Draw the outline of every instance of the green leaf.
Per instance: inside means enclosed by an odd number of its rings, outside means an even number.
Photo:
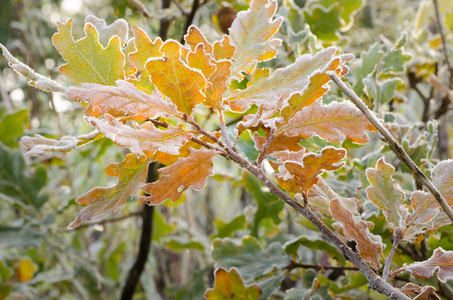
[[[152,237],[153,241],[159,241],[163,238],[167,237],[168,235],[174,231],[174,227],[166,222],[165,217],[157,208],[154,209],[153,226],[153,230]]]
[[[383,57],[384,57],[384,53],[381,49],[381,47],[379,44],[375,44],[366,52],[362,52],[360,56],[361,60],[360,64],[356,65],[352,73],[354,76],[356,81],[353,87],[354,92],[359,96],[363,95],[364,91],[364,85],[362,81],[365,78],[375,70]]]
[[[411,59],[411,56],[406,53],[405,54],[401,48],[390,51],[388,54],[386,54],[383,60],[383,63],[381,71],[382,72],[400,73],[405,72],[406,68],[405,67],[406,63]]]
[[[41,239],[44,235],[44,233],[37,230],[27,224],[22,226],[6,226],[0,225],[0,248],[26,247],[31,246],[36,247],[40,247]]]
[[[24,130],[28,122],[28,110],[21,110],[16,112],[10,113],[5,113],[0,116],[0,141],[4,144],[9,147],[14,148],[18,147],[18,141],[20,137],[24,134]]]
[[[300,246],[304,246],[310,249],[314,250],[318,250],[325,251],[332,257],[336,258],[340,264],[345,264],[345,259],[341,253],[333,246],[327,242],[317,237],[300,236],[287,242],[283,246],[285,251],[288,255],[297,256],[297,252]]]
[[[246,222],[246,220],[245,215],[239,215],[228,223],[226,223],[220,220],[215,220],[214,222],[216,226],[217,230],[217,234],[212,237],[214,238],[219,238],[232,237],[233,234],[237,231],[245,228]]]
[[[180,252],[178,251],[189,249],[193,249],[202,251],[206,248],[199,242],[185,239],[181,238],[173,238],[164,242],[165,247],[166,246],[175,252]]]
[[[395,78],[386,80],[379,83],[371,74],[367,77],[361,80],[365,87],[365,92],[369,98],[374,99],[375,106],[379,107],[379,104],[383,104],[393,99],[395,93],[395,89],[399,86],[403,85],[403,81],[399,78]]]
[[[254,237],[249,236],[243,238],[240,245],[235,244],[230,238],[222,239],[216,239],[213,243],[213,250],[212,255],[214,259],[219,267],[228,268],[234,267],[238,269],[241,275],[246,282],[250,282],[264,275],[273,271],[274,267],[282,269],[289,263],[289,258],[284,252],[280,243],[273,243],[264,249]]]
[[[13,270],[6,265],[5,264],[3,261],[0,261],[0,277],[3,281],[4,282],[12,275],[13,271]],[[2,295],[1,292],[0,295]]]
[[[306,23],[310,25],[311,31],[320,39],[328,41],[340,41],[340,36],[338,30],[342,27],[341,16],[342,10],[340,5],[334,3],[328,7],[325,7],[321,5],[315,5],[308,10],[304,10],[304,15]]]

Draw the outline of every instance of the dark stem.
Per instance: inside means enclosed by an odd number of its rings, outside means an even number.
[[[286,266],[286,269],[291,270],[297,268],[311,269],[322,270],[350,270],[359,271],[359,268],[355,267],[339,266],[330,266],[326,265],[326,266],[311,264],[307,264],[299,263],[292,261],[291,261],[289,265]]]
[[[449,59],[449,55],[447,50],[446,45],[445,37],[443,32],[442,23],[440,17],[438,1],[437,0],[433,0],[434,4],[435,11],[437,24],[440,36],[441,36],[442,45],[445,59],[447,65],[450,73],[450,85],[449,83],[450,88],[453,88],[453,68],[451,63]]]
[[[159,36],[164,42],[167,38],[167,36],[170,25],[173,19],[167,18],[160,20]],[[162,9],[167,9],[170,7],[171,1],[172,0],[162,0]]]
[[[194,0],[193,3],[192,8],[188,16],[187,16],[183,31],[183,34],[181,38],[181,44],[185,44],[185,42],[184,35],[187,33],[188,29],[192,23],[196,13],[199,7],[199,0]]]
[[[121,294],[121,300],[129,300],[133,298],[134,293],[136,286],[143,271],[148,258],[149,251],[151,247],[153,226],[154,206],[150,206],[144,205],[142,211],[142,227],[139,248],[138,254],[135,262],[129,271],[126,281]],[[151,162],[148,168],[147,177],[147,183],[153,182],[157,181],[159,173],[156,170],[162,165],[157,162]]]

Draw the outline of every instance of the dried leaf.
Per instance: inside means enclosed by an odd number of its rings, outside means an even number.
[[[18,60],[9,52],[5,46],[0,43],[0,48],[2,49],[4,57],[8,60],[10,68],[11,67],[18,73],[24,76],[29,80],[28,84],[35,87],[47,92],[58,92],[65,93],[65,88],[56,82],[49,78],[34,72],[32,69]]]
[[[346,149],[338,149],[331,147],[324,147],[320,154],[311,153],[305,154],[300,161],[286,161],[279,166],[278,169],[279,173],[275,176],[278,182],[283,189],[296,193],[304,193],[318,182],[318,176],[322,174],[325,171],[333,171],[341,168],[344,164],[344,162],[339,163],[346,155]]]
[[[52,38],[53,44],[60,54],[68,63],[59,67],[61,73],[69,77],[78,85],[82,83],[97,83],[107,85],[114,85],[117,80],[124,78],[123,66],[124,66],[125,57],[121,50],[120,39],[118,36],[113,36],[109,41],[108,47],[104,49],[100,43],[98,33],[94,25],[89,23],[85,24],[85,30],[86,36],[80,40],[74,41],[72,34],[72,21],[70,18],[65,24],[57,23],[58,33],[54,34]]]
[[[386,163],[382,157],[376,164],[376,168],[369,168],[366,172],[367,178],[371,185],[366,190],[369,199],[382,210],[389,226],[393,230],[395,230],[402,227],[408,214],[407,210],[403,205],[405,198],[405,194],[394,179],[393,180],[392,175],[396,169],[391,165]]]
[[[209,78],[208,80],[210,84],[206,90],[206,99],[204,103],[206,106],[211,107],[215,109],[220,110],[222,106],[222,96],[224,92],[228,89],[227,81],[230,75],[231,62],[227,60],[215,62],[216,68],[213,74]]]
[[[104,117],[107,122],[93,117],[85,117],[86,122],[97,128],[100,132],[104,133],[106,137],[110,138],[113,142],[120,146],[129,148],[130,151],[140,156],[144,155],[148,157],[155,153],[156,150],[163,152],[176,155],[179,154],[180,148],[191,138],[191,134],[187,133],[181,126],[175,127],[171,127],[166,130],[161,130],[157,129],[150,123],[146,123],[135,129],[123,124],[109,114],[105,114]]]
[[[120,117],[127,116],[136,121],[142,121],[160,116],[173,116],[179,114],[174,104],[168,102],[155,90],[151,95],[138,89],[132,84],[123,80],[119,80],[116,87],[90,83],[84,83],[81,88],[77,87],[72,87],[68,88],[66,95],[69,99],[79,102],[87,102],[90,104],[84,113],[88,116],[97,117],[107,113],[115,117]]]
[[[330,203],[330,210],[333,217],[337,222],[332,225],[339,232],[344,235],[346,239],[355,241],[357,245],[357,249],[362,257],[369,262],[371,267],[377,269],[381,267],[379,260],[379,256],[382,256],[382,251],[385,247],[380,236],[375,235],[370,232],[367,224],[358,217],[353,215],[349,210],[344,207],[338,199],[333,199]]]
[[[203,34],[196,26],[192,25],[188,28],[188,33],[184,36],[187,46],[188,45],[192,51],[196,51],[195,50],[199,44],[203,44],[204,50],[208,53],[212,53],[213,47],[207,40]]]
[[[128,26],[127,22],[123,19],[118,19],[113,23],[108,26],[105,20],[92,15],[90,15],[85,17],[85,23],[90,23],[94,25],[98,31],[100,43],[104,46],[108,45],[109,41],[113,36],[117,36],[120,38],[121,44],[125,44],[128,39]]]
[[[246,288],[243,282],[241,277],[235,268],[233,268],[228,272],[223,269],[217,269],[215,273],[215,283],[214,288],[206,291],[205,296],[206,300],[223,300],[227,299],[236,300],[258,300],[262,292],[259,286],[255,284],[250,286]]]
[[[120,181],[114,186],[109,188],[99,187],[95,187],[82,196],[76,199],[77,204],[88,205],[80,211],[77,217],[67,228],[75,228],[80,225],[83,221],[91,221],[113,213],[126,202],[129,196],[133,197],[146,180],[147,169],[150,159],[140,157],[134,154],[129,154],[122,163],[112,163],[107,167],[106,172],[108,175],[118,177]]]
[[[369,139],[364,130],[376,131],[375,127],[368,120],[353,104],[347,101],[340,102],[335,102],[328,105],[323,105],[319,99],[309,106],[305,107],[294,116],[286,125],[281,127],[276,133],[277,136],[283,134],[289,137],[297,136],[301,139],[306,139],[316,135],[329,142],[341,142],[347,139],[355,143],[362,144],[367,143]]]
[[[190,115],[195,106],[204,101],[205,98],[204,91],[206,87],[206,81],[204,76],[200,71],[191,68],[181,61],[180,56],[180,51],[181,45],[175,41],[169,40],[162,45],[160,51],[165,54],[165,58],[161,59],[153,58],[145,65],[151,75],[152,81],[156,87],[176,105],[179,111]]]
[[[411,272],[411,277],[422,278],[431,278],[437,271],[437,276],[440,281],[444,282],[449,279],[453,279],[453,251],[446,251],[439,247],[434,252],[430,259],[420,262],[416,262],[409,265],[404,264],[403,266],[404,270]]]
[[[151,81],[149,72],[145,66],[147,62],[150,58],[162,58],[163,54],[159,50],[162,45],[162,40],[158,37],[153,42],[143,30],[137,27],[132,26],[132,31],[134,35],[134,42],[136,50],[128,55],[129,60],[140,72],[140,76],[138,80],[134,80],[133,82],[135,86],[148,93],[151,93],[154,89],[154,85]]]
[[[281,43],[280,39],[272,38],[279,28],[283,21],[282,17],[272,20],[277,8],[277,1],[261,0],[252,0],[250,7],[247,11],[243,11],[238,13],[230,29],[230,42],[236,49],[233,59],[234,63],[232,69],[232,78],[242,79],[244,76],[239,72],[243,71],[248,74],[252,72],[258,62],[268,60],[274,57],[277,53],[277,49]]]
[[[189,67],[197,69],[201,71],[205,77],[205,78],[209,78],[216,69],[216,64],[215,66],[212,62],[211,64],[211,55],[206,52],[205,51],[204,46],[203,44],[199,44],[194,50],[188,53],[187,58],[187,62]]]
[[[406,223],[409,225],[415,225],[421,223],[425,223],[433,219],[440,212],[441,208],[439,204],[432,194],[428,192],[416,191],[411,194],[411,203],[413,210],[407,219]],[[453,160],[444,160],[437,164],[432,171],[432,181],[449,205],[453,206],[453,186],[452,182],[453,174]]]
[[[260,78],[251,83],[245,90],[235,90],[226,100],[232,110],[241,112],[245,111],[253,104],[262,105],[269,109],[275,108],[277,102],[280,98],[287,99],[291,94],[303,92],[307,87],[310,82],[310,76],[317,74],[320,69],[325,69],[331,60],[336,51],[336,47],[330,47],[319,52],[314,56],[307,54],[301,56],[292,64],[284,68],[278,69],[268,78]],[[233,72],[236,61],[231,68]]]
[[[140,200],[150,205],[157,205],[170,198],[172,202],[173,202],[179,199],[184,191],[191,187],[195,190],[199,191],[205,187],[207,177],[213,175],[213,168],[212,159],[218,153],[208,150],[191,150],[190,156],[185,158],[179,158],[177,162],[170,166],[157,170],[162,175],[157,182],[150,183],[143,187],[143,191],[151,195],[140,197]]]
[[[58,140],[50,139],[37,134],[33,137],[25,136],[21,138],[21,143],[25,148],[29,150],[25,155],[30,157],[37,156],[45,156],[52,155],[56,152],[69,152],[80,146],[84,145],[91,142],[103,137],[103,134],[96,130],[88,134],[82,135],[77,137],[69,136],[65,136]]]
[[[274,153],[284,151],[296,152],[300,151],[304,148],[299,145],[300,138],[297,136],[292,137],[288,137],[282,134],[275,137],[267,147],[266,154],[274,156]],[[270,134],[268,129],[264,137],[256,133],[253,137],[255,142],[255,146],[257,150],[262,151],[264,146],[267,142]]]
[[[218,41],[216,41],[213,45],[213,53],[212,51],[213,56],[217,61],[224,60],[228,60],[232,59],[233,56],[236,48],[232,45],[230,43],[230,38],[227,36],[223,36],[222,40]]]
[[[430,285],[422,287],[412,283],[408,283],[400,289],[403,292],[410,297],[413,297],[414,300],[441,300],[441,298],[435,294],[436,289]]]

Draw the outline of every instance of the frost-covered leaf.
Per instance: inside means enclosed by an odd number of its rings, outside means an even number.
[[[26,155],[31,157],[36,156],[45,156],[52,155],[56,152],[68,152],[73,150],[78,147],[86,144],[96,140],[103,136],[100,132],[96,130],[88,134],[81,135],[77,137],[71,136],[65,136],[58,140],[50,139],[35,133],[34,137],[25,136],[21,138],[21,143],[27,150]]]
[[[222,40],[218,41],[216,41],[213,45],[213,52],[212,52],[214,59],[218,61],[223,60],[230,60],[233,56],[235,52],[235,48],[234,46],[230,44],[230,40],[229,36],[223,36]]]
[[[100,43],[107,48],[109,41],[113,36],[117,36],[120,38],[121,44],[125,44],[128,39],[128,26],[127,22],[123,19],[118,19],[113,23],[108,26],[105,20],[92,15],[90,15],[85,17],[85,23],[90,23],[94,25],[98,31]]]
[[[8,60],[9,66],[15,70],[18,73],[26,77],[29,81],[29,85],[36,87],[47,92],[58,92],[63,93],[65,92],[65,88],[53,80],[37,73],[29,67],[18,60],[9,52],[5,46],[0,43],[0,48],[2,49],[4,57]]]
[[[240,275],[234,267],[228,272],[223,269],[217,269],[215,273],[215,283],[214,288],[206,291],[205,296],[207,300],[224,300],[228,299],[235,300],[258,300],[262,292],[259,286],[253,285],[246,287],[245,286]]]
[[[223,238],[230,237],[237,231],[245,228],[246,222],[246,220],[245,215],[240,215],[227,223],[226,223],[221,220],[215,220],[214,223],[217,229],[217,234],[214,235],[213,238]]]
[[[324,69],[331,60],[336,51],[336,47],[330,47],[319,52],[314,56],[309,54],[305,54],[300,57],[292,64],[284,68],[278,69],[268,77],[261,78],[250,83],[245,90],[235,90],[226,100],[233,111],[245,111],[253,104],[262,105],[269,109],[275,108],[279,99],[281,98],[285,99],[293,93],[302,92],[310,82],[310,77],[314,72],[318,73],[320,69]]]
[[[88,102],[89,105],[85,112],[86,116],[97,117],[107,113],[115,117],[121,117],[126,116],[136,121],[143,121],[160,116],[164,117],[178,115],[179,113],[174,104],[166,101],[156,90],[151,94],[146,93],[136,88],[133,84],[123,80],[117,81],[118,86],[108,86],[90,83],[83,83],[81,87],[68,87],[66,94],[69,99],[79,102]]]
[[[123,124],[109,114],[105,114],[104,117],[107,122],[93,117],[85,117],[87,123],[95,127],[107,137],[111,139],[115,143],[120,146],[129,148],[130,151],[141,156],[144,155],[149,157],[157,150],[167,153],[177,155],[181,151],[179,150],[192,136],[184,130],[181,126],[168,128],[167,130],[160,130],[155,128],[153,124],[147,123],[137,126],[137,130],[131,127]]]
[[[216,65],[212,63],[211,62],[211,55],[205,51],[204,45],[203,44],[199,44],[195,49],[187,54],[187,62],[188,66],[197,69],[201,71],[205,77],[205,78],[209,78],[216,69]]]
[[[203,44],[203,47],[206,52],[207,53],[211,53],[213,49],[213,47],[207,40],[203,34],[196,26],[192,25],[188,28],[188,33],[184,36],[186,43],[190,48],[193,52],[197,48],[199,44]]]
[[[430,192],[416,191],[411,194],[412,212],[407,219],[407,224],[414,225],[421,223],[425,223],[431,220],[439,213],[441,209],[440,205]],[[437,164],[432,171],[432,181],[449,205],[453,206],[453,186],[452,182],[453,174],[453,160],[444,160]]]
[[[252,72],[258,62],[268,60],[274,57],[277,53],[277,49],[281,43],[280,39],[273,38],[273,36],[278,30],[283,20],[281,17],[274,19],[273,18],[277,8],[277,1],[261,0],[252,0],[250,7],[247,11],[243,11],[238,13],[230,29],[230,42],[236,49],[233,58],[234,63],[232,69],[232,78],[242,79],[244,76],[239,72],[243,71],[248,74]]]
[[[391,165],[386,163],[382,157],[376,164],[376,167],[367,169],[366,174],[371,185],[366,190],[369,199],[382,210],[385,217],[390,228],[394,230],[403,226],[406,217],[408,213],[407,209],[403,205],[405,198],[405,194],[394,179],[393,180],[392,175],[396,169]]]
[[[365,92],[369,98],[374,99],[375,105],[383,104],[393,99],[395,93],[395,89],[399,86],[403,84],[403,81],[399,78],[394,78],[379,82],[373,77],[370,75],[362,80],[365,87]]]
[[[430,278],[436,273],[439,280],[443,282],[449,279],[453,279],[453,251],[446,251],[441,248],[437,248],[433,253],[433,255],[428,260],[420,262],[416,262],[409,265],[404,264],[403,269],[410,272],[412,277],[421,278]]]
[[[324,240],[323,239],[311,236],[310,237],[306,236],[301,236],[288,241],[282,246],[287,254],[297,257],[297,252],[300,246],[304,246],[305,247],[313,250],[317,250],[326,251],[331,257],[335,257],[341,265],[345,263],[345,259],[342,254],[338,251],[336,247],[333,246]]]
[[[140,73],[139,78],[132,81],[135,86],[148,93],[150,93],[154,90],[154,86],[151,80],[149,72],[145,66],[147,61],[151,58],[162,58],[163,54],[159,50],[162,45],[162,41],[159,37],[152,41],[144,31],[138,27],[132,26],[132,31],[134,35],[134,43],[137,50],[129,53],[128,58],[132,65],[136,67]]]
[[[383,60],[381,72],[383,72],[400,73],[405,72],[406,69],[405,64],[410,61],[411,57],[411,56],[404,52],[401,48],[398,48],[393,50],[386,54]]]
[[[346,156],[346,149],[338,149],[331,147],[322,148],[321,154],[311,153],[305,154],[300,161],[284,161],[278,168],[279,173],[275,176],[279,185],[284,189],[296,193],[306,193],[313,185],[317,183],[319,179],[318,176],[322,174],[325,171],[333,171],[341,168],[344,164],[344,162],[338,162]]]
[[[348,209],[344,207],[338,199],[333,199],[330,203],[330,208],[332,216],[337,222],[333,224],[333,227],[340,233],[345,236],[346,239],[355,241],[357,245],[357,249],[363,258],[370,263],[371,267],[377,269],[381,267],[379,260],[382,255],[382,251],[385,247],[380,236],[375,235],[370,232],[367,224],[358,217],[353,215]]]
[[[205,95],[206,81],[204,76],[200,71],[188,67],[180,58],[180,52],[181,46],[177,41],[168,40],[161,46],[160,51],[166,56],[162,59],[156,58],[149,59],[145,67],[151,75],[151,79],[154,85],[177,106],[178,110],[189,115],[196,106],[205,100]]]
[[[144,157],[140,157],[134,154],[129,154],[123,162],[110,164],[106,169],[106,173],[111,176],[119,177],[118,183],[114,186],[109,188],[101,187],[95,187],[82,196],[76,199],[77,204],[88,205],[80,211],[77,217],[67,228],[74,228],[78,226],[84,221],[91,221],[113,213],[126,202],[129,196],[133,197],[146,180],[147,168],[151,160]]]
[[[190,156],[185,158],[179,158],[177,162],[170,166],[157,170],[161,175],[158,181],[144,185],[143,190],[150,195],[140,197],[140,200],[150,205],[157,205],[170,198],[172,202],[173,202],[179,199],[184,191],[191,187],[195,190],[199,191],[205,187],[207,177],[213,175],[213,166],[212,162],[213,158],[217,153],[209,150],[191,150]]]
[[[348,101],[339,102],[335,102],[325,105],[319,100],[309,106],[305,107],[294,116],[288,123],[277,130],[276,136],[283,134],[289,137],[297,136],[301,139],[306,139],[316,135],[329,142],[341,142],[347,139],[355,143],[362,144],[367,143],[369,139],[365,131],[376,131],[375,127],[371,124],[369,120],[363,115],[361,111]]]
[[[229,268],[234,267],[238,269],[245,281],[253,281],[257,278],[269,273],[273,271],[274,267],[282,269],[289,263],[289,259],[283,250],[281,243],[273,243],[264,249],[262,247],[257,239],[251,236],[247,236],[242,239],[242,243],[238,245],[228,238],[222,239],[215,239],[213,243],[213,250],[212,255],[217,264],[218,267]]]
[[[95,83],[107,85],[114,85],[117,80],[124,78],[123,66],[124,66],[125,57],[121,50],[121,44],[119,36],[112,37],[109,41],[107,48],[104,48],[99,42],[99,36],[95,26],[89,23],[85,24],[85,30],[86,36],[79,40],[75,41],[72,35],[72,21],[70,18],[65,24],[57,23],[58,33],[54,34],[52,38],[53,43],[60,54],[67,62],[59,68],[60,72],[69,77],[78,85],[82,83]]]
[[[436,290],[434,287],[428,285],[423,287],[417,285],[412,283],[408,283],[400,289],[403,292],[410,297],[414,297],[411,299],[418,300],[441,300],[441,298],[435,294]]]
[[[352,67],[352,72],[351,72],[354,76],[356,81],[353,87],[353,89],[358,96],[363,95],[364,91],[364,85],[361,79],[365,78],[375,70],[379,64],[385,53],[381,49],[380,44],[374,44],[367,52],[363,51],[360,57],[360,62]]]
[[[210,84],[206,90],[206,99],[204,104],[210,107],[214,108],[218,110],[222,108],[222,96],[224,92],[228,89],[227,81],[230,74],[231,62],[227,60],[223,60],[221,61],[215,62],[216,68],[213,74],[209,77],[208,81]]]

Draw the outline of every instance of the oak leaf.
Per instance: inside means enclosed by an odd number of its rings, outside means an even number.
[[[432,286],[427,285],[427,286],[422,287],[412,283],[408,283],[400,289],[403,292],[410,297],[414,297],[411,299],[418,300],[441,300],[441,298],[435,293],[436,289]]]
[[[126,116],[136,121],[143,121],[160,116],[164,117],[178,115],[179,113],[174,104],[168,102],[163,98],[159,92],[155,91],[150,94],[144,92],[136,88],[133,84],[123,80],[117,82],[118,86],[108,86],[91,83],[83,83],[81,87],[70,87],[67,89],[66,96],[73,101],[82,102],[87,102],[90,104],[84,113],[88,116],[97,117],[107,113],[115,117],[121,117]]]
[[[357,245],[357,250],[364,259],[369,262],[371,267],[378,270],[381,266],[379,259],[385,246],[382,242],[382,237],[370,233],[369,229],[366,223],[356,216],[341,204],[340,200],[334,198],[330,203],[330,210],[333,217],[337,222],[333,224],[333,227],[340,233],[345,236],[346,239],[355,241]]]
[[[201,71],[205,77],[205,78],[209,78],[216,69],[216,65],[211,62],[212,59],[210,54],[205,51],[204,45],[200,43],[199,45],[195,47],[195,49],[187,54],[187,62],[188,66],[197,69]]]
[[[236,48],[232,45],[230,44],[230,40],[229,36],[223,36],[222,40],[216,41],[213,45],[213,50],[212,54],[215,60],[219,61],[222,60],[231,60],[235,52]]]
[[[208,300],[223,300],[227,299],[236,300],[258,300],[262,292],[260,287],[256,284],[246,287],[245,286],[240,275],[237,270],[233,268],[228,272],[225,270],[220,268],[215,271],[215,281],[214,288],[210,289],[205,292],[205,298]]]
[[[85,23],[90,23],[94,25],[99,35],[99,39],[100,43],[104,46],[108,45],[109,41],[113,36],[117,36],[120,38],[121,44],[125,44],[128,39],[128,26],[127,22],[123,19],[118,19],[113,23],[108,26],[105,20],[92,15],[88,15],[85,19]]]
[[[115,143],[120,146],[129,148],[130,151],[138,155],[148,157],[155,153],[156,150],[171,154],[179,154],[180,148],[191,138],[191,134],[187,133],[181,126],[175,127],[171,127],[166,130],[160,130],[155,128],[153,124],[147,123],[137,126],[137,130],[131,127],[123,124],[109,114],[105,114],[104,117],[107,122],[93,117],[84,117],[87,123],[95,127],[107,137],[111,139]]]
[[[240,73],[243,71],[248,74],[252,72],[258,62],[268,60],[274,57],[277,53],[277,49],[281,43],[280,39],[273,38],[273,36],[278,30],[283,21],[283,17],[279,17],[273,20],[273,17],[277,9],[277,1],[261,0],[252,0],[250,7],[247,11],[243,11],[238,13],[230,29],[230,42],[236,49],[233,59],[234,63],[232,69],[232,78],[242,79],[244,76]]]
[[[195,190],[199,191],[205,187],[207,177],[213,175],[213,168],[212,159],[218,153],[208,150],[197,150],[193,149],[188,157],[179,158],[177,162],[170,166],[157,170],[162,175],[158,181],[148,184],[143,187],[143,190],[150,195],[140,197],[140,200],[150,205],[156,205],[161,203],[169,198],[173,202],[179,199],[184,191],[191,187]]]
[[[118,183],[114,186],[109,188],[101,187],[96,187],[92,189],[85,194],[76,199],[77,204],[88,205],[81,210],[76,218],[67,228],[75,228],[80,225],[83,221],[90,221],[113,213],[126,202],[129,196],[133,197],[138,190],[144,183],[146,179],[147,167],[151,160],[149,158],[141,157],[131,153],[127,156],[123,162],[110,164],[106,170],[107,175],[118,177]]]
[[[396,182],[392,177],[395,169],[392,165],[386,163],[382,157],[376,164],[376,168],[371,168],[367,169],[366,174],[367,178],[371,185],[366,190],[369,199],[382,210],[389,226],[393,231],[402,227],[408,214],[407,210],[403,204],[405,199],[405,194]]]
[[[278,69],[268,77],[262,77],[250,83],[246,89],[234,91],[226,100],[233,111],[243,112],[247,110],[251,104],[264,105],[267,109],[271,109],[275,107],[277,101],[281,98],[285,99],[295,93],[300,93],[307,87],[310,82],[310,76],[317,74],[321,68],[321,70],[326,68],[336,51],[336,47],[329,47],[313,56],[309,54],[305,54],[300,57],[292,64],[284,68]],[[232,68],[233,73],[236,62],[235,62]]]
[[[296,193],[306,193],[314,184],[318,183],[319,178],[317,177],[325,171],[333,171],[341,168],[344,164],[344,162],[338,162],[346,156],[346,149],[338,149],[331,147],[324,147],[320,154],[310,153],[304,154],[302,158],[298,161],[285,161],[278,166],[279,173],[275,176],[278,183],[284,189]]]
[[[207,40],[203,34],[196,26],[192,25],[188,28],[187,34],[184,37],[186,43],[190,48],[193,52],[197,48],[199,44],[203,44],[204,50],[208,53],[212,53],[213,49],[213,47]]]
[[[79,40],[75,41],[72,35],[72,21],[70,18],[65,24],[57,23],[58,33],[54,34],[52,38],[53,44],[60,54],[67,62],[59,68],[60,72],[69,77],[78,85],[82,83],[95,83],[107,85],[114,85],[117,80],[124,78],[123,66],[124,66],[125,57],[121,50],[120,39],[118,36],[114,36],[109,40],[108,47],[104,48],[99,42],[99,37],[95,26],[89,23],[85,24],[85,30],[86,36]]]
[[[376,129],[364,115],[351,103],[347,101],[340,102],[334,102],[328,105],[323,105],[319,99],[309,106],[305,107],[294,116],[288,123],[277,130],[276,135],[283,134],[288,137],[297,136],[301,139],[306,139],[316,135],[329,142],[341,142],[347,139],[355,143],[362,144],[367,143],[369,139],[365,131],[376,131]]]
[[[208,79],[210,84],[206,90],[206,99],[204,103],[207,106],[219,110],[222,108],[223,104],[222,100],[222,96],[228,88],[227,82],[230,75],[230,70],[232,63],[227,60],[222,60],[215,63],[216,68],[212,75]]]
[[[453,251],[446,251],[439,247],[434,251],[432,256],[428,260],[420,262],[416,262],[409,265],[404,264],[403,266],[404,270],[409,271],[412,277],[421,278],[431,278],[437,271],[437,276],[440,281],[444,282],[449,279],[453,279]]]
[[[205,100],[204,92],[206,87],[206,80],[203,74],[198,70],[191,68],[181,61],[180,56],[181,45],[175,41],[169,40],[161,46],[160,51],[166,56],[162,59],[156,58],[152,58],[147,62],[146,67],[151,76],[151,80],[161,93],[170,98],[173,103],[177,106],[178,110],[189,115],[196,106]]]

